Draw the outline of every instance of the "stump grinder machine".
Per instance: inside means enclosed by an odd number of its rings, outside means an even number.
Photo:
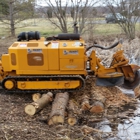
[[[103,47],[97,44],[92,45],[94,46],[86,47],[85,45],[85,41],[81,38],[79,34],[72,34],[66,33],[46,38],[40,36],[39,32],[23,32],[19,34],[17,42],[14,42],[8,49],[8,53],[2,55],[0,63],[0,76],[1,84],[2,88],[7,91],[14,92],[39,92],[41,93],[51,91],[63,91],[72,92],[80,89],[85,86],[85,80],[89,75],[95,77],[96,81],[96,85],[101,86],[115,86],[122,85],[127,88],[133,88],[139,84],[140,79],[140,75],[139,71],[140,67],[129,63],[128,59],[126,59],[121,49],[116,52],[113,56],[111,65],[108,67],[106,67],[100,63],[102,61],[96,56],[96,52],[92,48],[94,47],[102,49],[110,49],[116,47],[121,47],[121,44],[118,42],[113,45],[109,47]],[[90,56],[86,56],[86,52],[91,50]]]

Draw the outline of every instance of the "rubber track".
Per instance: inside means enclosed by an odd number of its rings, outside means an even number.
[[[2,82],[2,88],[6,90],[8,92],[17,93],[21,92],[19,93],[34,93],[38,92],[41,93],[45,93],[50,91],[51,92],[73,92],[78,91],[84,87],[85,83],[84,79],[79,75],[62,75],[56,76],[52,75],[54,76],[9,76],[5,78]],[[37,90],[23,90],[17,89],[7,90],[4,86],[4,82],[5,84],[6,80],[11,80],[9,79],[14,79],[16,81],[27,81],[27,79],[30,81],[36,81],[37,78],[40,81],[50,81],[51,78],[52,81],[61,80],[80,80],[81,84],[81,86],[75,89],[50,89],[46,90],[48,89],[39,90],[41,89]]]

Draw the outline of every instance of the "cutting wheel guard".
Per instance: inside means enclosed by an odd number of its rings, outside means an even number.
[[[139,85],[140,83],[140,71],[137,70],[135,73],[135,77],[133,82],[131,82],[125,79],[124,82],[121,87],[128,89],[133,89]]]
[[[119,76],[121,77],[117,77],[105,78],[97,78],[96,81],[96,85],[99,86],[119,86],[123,84],[124,82],[124,76]]]

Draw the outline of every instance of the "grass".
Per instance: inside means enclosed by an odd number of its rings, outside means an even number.
[[[96,28],[95,29],[94,34],[99,35],[107,35],[114,34],[118,34],[122,33],[122,31],[120,27],[118,26],[120,25],[114,24],[98,24]]]
[[[54,27],[50,22],[45,19],[37,18],[39,19],[31,19],[24,21],[19,24],[18,23],[18,28],[16,30],[16,34],[19,34],[20,32],[37,31],[38,31],[42,34],[41,35],[46,37],[48,36],[55,35],[59,33],[61,33],[61,31],[57,28]],[[98,35],[102,35],[121,34],[123,32],[121,28],[120,29],[119,25],[115,24],[108,24],[105,23],[101,24],[97,24],[94,29],[93,32],[95,36]],[[2,36],[6,36],[10,35],[10,31],[9,31],[7,26],[2,23],[0,23],[0,37]],[[140,30],[140,23],[137,23],[136,28],[137,32],[138,31]],[[71,24],[73,23],[69,22],[70,30],[72,30],[72,26]]]

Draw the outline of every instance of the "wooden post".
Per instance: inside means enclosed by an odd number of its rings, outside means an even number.
[[[50,115],[49,122],[48,120],[48,125],[59,124],[59,123],[63,124],[64,122],[65,110],[69,99],[69,95],[68,92],[63,92],[65,93],[57,93],[55,97],[54,101],[52,105],[52,109]]]
[[[27,113],[29,115],[33,115],[38,112],[42,109],[51,101],[52,101],[53,94],[50,92],[46,93],[48,94],[43,94],[41,98],[34,102],[33,102],[30,104],[26,106],[25,107],[25,113]]]

